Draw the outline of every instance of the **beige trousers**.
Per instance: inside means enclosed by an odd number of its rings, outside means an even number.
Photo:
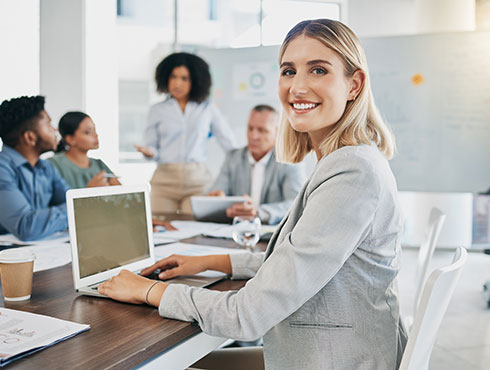
[[[192,365],[186,370],[231,370],[229,369],[238,370],[264,370],[263,347],[240,347],[238,348],[227,348],[215,350],[203,358]]]
[[[150,182],[151,186],[151,205],[153,215],[158,216],[174,213],[192,214],[190,202],[190,196],[195,195],[202,195],[210,184],[211,178],[211,174],[205,165],[201,163],[171,163],[169,164],[159,164],[156,169]]]

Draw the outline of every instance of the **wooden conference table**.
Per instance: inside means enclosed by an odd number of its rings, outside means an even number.
[[[90,330],[74,337],[7,365],[6,368],[27,369],[129,369],[136,367],[149,368],[182,369],[224,343],[227,339],[212,337],[204,334],[196,324],[160,318],[157,308],[141,305],[126,304],[102,298],[83,296],[76,293],[73,286],[71,264],[57,268],[38,272],[34,274],[32,295],[30,300],[22,302],[5,302],[1,294],[0,303],[3,307],[41,314],[85,324],[90,324]],[[235,247],[234,242],[227,240],[197,237],[183,241],[189,243],[204,244],[225,247]],[[246,282],[225,280],[211,285],[210,289],[223,291],[240,289]]]

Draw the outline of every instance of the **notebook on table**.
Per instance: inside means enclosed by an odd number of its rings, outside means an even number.
[[[151,212],[149,192],[149,185],[136,185],[134,186],[114,186],[78,189],[69,190],[66,195],[69,229],[72,257],[72,267],[74,286],[76,291],[82,294],[105,297],[96,291],[98,285],[116,275],[124,268],[137,273],[142,269],[155,263]],[[175,278],[165,282],[172,283],[179,283],[193,286],[206,287],[224,277],[196,277],[192,276]]]

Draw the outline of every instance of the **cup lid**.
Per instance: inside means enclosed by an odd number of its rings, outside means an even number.
[[[0,251],[0,263],[12,263],[27,262],[35,260],[35,255],[30,251],[22,249],[16,248],[11,248]]]

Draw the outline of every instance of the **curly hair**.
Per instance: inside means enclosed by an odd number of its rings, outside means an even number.
[[[18,144],[20,136],[25,132],[34,129],[37,123],[36,119],[44,109],[45,101],[45,96],[23,96],[21,97],[3,101],[0,107],[0,137],[5,145],[13,147]]]
[[[194,101],[199,103],[205,100],[209,95],[212,82],[208,64],[201,58],[193,54],[183,52],[171,54],[164,58],[158,65],[155,72],[155,79],[157,86],[157,91],[164,93],[169,93],[168,86],[169,76],[176,67],[184,66],[189,70],[191,83],[191,90],[189,94],[189,100]]]

